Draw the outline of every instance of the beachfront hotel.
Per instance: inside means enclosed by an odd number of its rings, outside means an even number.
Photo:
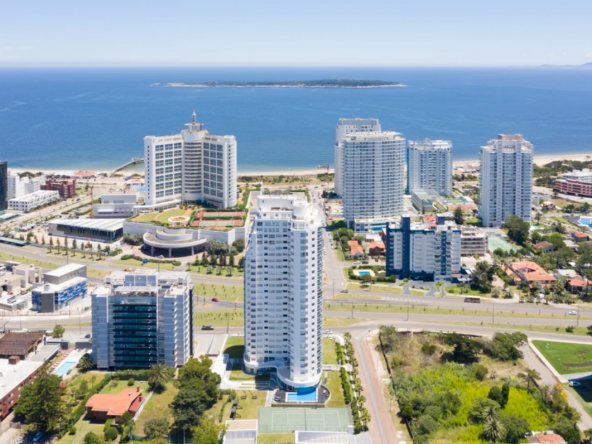
[[[386,235],[386,276],[396,276],[401,279],[409,278],[432,281],[442,279],[450,279],[452,275],[460,272],[461,264],[461,229],[452,221],[445,221],[444,216],[437,216],[435,225],[430,226],[429,222],[423,219],[419,222],[412,222],[410,217],[402,217],[400,221],[387,224]]]
[[[193,283],[188,272],[158,272],[153,269],[139,269],[133,272],[115,272],[105,278],[103,285],[96,287],[91,296],[92,312],[92,359],[99,369],[108,370],[147,368],[162,362],[168,367],[174,368],[184,365],[193,354]]]
[[[531,221],[532,179],[533,171],[533,145],[518,134],[500,134],[497,139],[489,141],[487,145],[482,147],[480,153],[480,213],[483,227],[500,227],[510,215],[515,215],[527,222]]]
[[[409,141],[408,145],[408,192],[411,193],[416,190],[433,190],[442,196],[450,196],[452,193],[452,142],[444,140],[434,140],[426,139],[424,140]]]
[[[322,321],[323,249],[322,224],[319,212],[303,195],[280,196],[260,195],[258,199],[258,207],[246,248],[244,281],[245,287],[245,342],[244,365],[249,373],[276,371],[278,378],[283,388],[291,391],[318,386],[322,375]]]
[[[235,207],[237,200],[237,144],[235,136],[219,136],[208,133],[201,123],[197,123],[194,112],[192,122],[186,125],[187,129],[176,135],[162,136],[148,136],[144,137],[145,159],[145,205],[149,207],[160,208],[186,202],[205,202],[220,208]]]
[[[342,179],[341,192],[343,200],[343,213],[349,227],[358,229],[364,220],[371,224],[375,222],[385,221],[392,217],[401,215],[403,211],[404,179],[405,152],[406,148],[405,140],[400,133],[385,131],[371,131],[369,132],[354,132],[344,135],[341,140],[340,159]]]
[[[343,188],[344,166],[342,160],[342,155],[343,147],[342,142],[346,134],[362,132],[381,132],[381,127],[378,119],[371,118],[367,119],[356,118],[352,119],[340,118],[336,128],[336,139],[334,151],[334,162],[335,166],[334,171],[334,183],[335,193],[342,198]]]

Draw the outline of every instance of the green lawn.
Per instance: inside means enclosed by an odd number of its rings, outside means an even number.
[[[267,391],[243,390],[236,390],[238,403],[241,408],[237,409],[237,413],[241,415],[238,419],[258,419],[258,408],[264,406],[266,401]],[[230,414],[231,406],[227,405],[224,412],[222,424],[225,424],[225,421],[230,419]],[[242,396],[246,396],[246,399],[241,399]],[[251,399],[254,395],[257,399]],[[219,408],[215,413],[219,413]]]
[[[592,380],[580,380],[582,386],[576,387],[570,387],[569,384],[564,384],[564,388],[572,394],[578,401],[586,411],[590,415],[592,416]]]
[[[337,295],[330,299],[349,300],[367,300],[371,301],[373,300],[375,301],[384,299],[384,297],[378,296],[361,295],[357,294],[344,294],[338,293]]]
[[[352,318],[332,317],[323,317],[323,327],[325,328],[338,327],[342,327],[366,321],[369,319],[362,318],[358,318],[350,319]]]
[[[244,326],[244,311],[241,309],[234,310],[224,310],[202,311],[195,311],[195,322],[197,326],[206,325],[210,325],[220,327],[225,327],[228,325],[232,327]]]
[[[38,267],[49,269],[55,269],[63,265],[50,262],[42,261],[34,259],[30,259],[20,256],[4,252],[0,252],[0,260],[5,261],[15,261],[24,264],[31,264]]]
[[[210,274],[207,273],[207,267],[202,265],[196,266],[191,264],[190,268],[190,272],[193,273],[212,276],[228,277],[235,277],[244,275],[244,270],[237,267],[232,267],[230,276],[227,269],[227,266],[223,266],[223,270],[221,275],[218,275],[217,268],[219,266],[214,266],[214,271]]]
[[[194,290],[194,294],[199,298],[206,297],[207,301],[213,298],[217,298],[221,300],[231,301],[232,302],[244,300],[244,287],[241,285],[226,285],[202,283],[195,283]]]
[[[230,375],[229,380],[236,381],[240,381],[263,382],[268,382],[270,379],[270,374],[258,375],[251,375],[244,372],[242,368],[242,363],[235,363],[232,367]]]
[[[103,436],[104,422],[100,422],[85,420],[84,416],[75,424],[76,430],[76,434],[74,435],[66,434],[60,439],[55,443],[60,444],[78,444],[82,443],[86,434],[90,432],[93,432],[101,437]]]
[[[335,340],[328,338],[323,338],[323,364],[337,364],[337,357],[335,347]]]
[[[287,433],[285,434],[258,434],[257,439],[257,444],[295,444],[295,433]]]
[[[327,381],[326,385],[329,390],[331,394],[327,407],[344,407],[345,403],[342,384],[341,383],[340,372],[327,372]]]
[[[144,407],[139,417],[136,421],[136,430],[135,434],[140,435],[144,434],[143,430],[144,424],[150,420],[158,418],[164,418],[169,420],[169,424],[173,422],[172,415],[169,406],[178,392],[178,388],[176,388],[172,382],[167,384],[167,389],[163,392],[158,394],[154,392]]]
[[[414,289],[410,289],[411,294],[414,295],[422,296],[426,294],[427,292],[426,290]]]
[[[460,322],[438,321],[434,321],[434,322],[446,324],[457,325],[479,326],[509,329],[519,331],[532,331],[548,333],[567,334],[578,336],[588,336],[588,331],[587,327],[576,327],[572,333],[566,332],[566,326],[561,326],[538,324],[520,324],[510,323],[472,322]],[[430,320],[425,322],[431,322]]]
[[[352,283],[347,285],[347,289],[354,290],[364,290],[376,292],[382,292],[399,294],[403,293],[403,289],[399,287],[390,287],[383,285],[370,285],[366,286],[361,284],[356,283]]]
[[[592,371],[592,345],[536,340],[531,341],[555,369],[560,374],[578,373],[583,372]]]
[[[186,212],[186,210],[182,209],[171,209],[159,214],[155,219],[155,220],[160,222],[163,223],[168,224],[168,221],[171,217],[184,216]]]
[[[486,297],[490,297],[490,293],[485,293],[478,290],[474,290],[469,288],[465,289],[463,293],[461,293],[460,289],[456,286],[448,286],[450,287],[446,287],[445,291],[446,293],[463,295],[468,295]]]
[[[101,390],[100,394],[119,394],[123,390],[128,388],[132,391],[135,391],[138,386],[142,389],[145,396],[148,396],[148,386],[147,382],[141,381],[136,381],[134,385],[130,387],[127,384],[127,380],[123,381],[118,381],[112,380],[114,381],[109,382],[106,387]],[[116,384],[113,383],[116,382]]]
[[[224,349],[223,354],[228,354],[230,359],[239,359],[243,357],[244,351],[244,336],[229,336],[225,344],[225,348]]]
[[[128,267],[138,268],[145,267],[157,269],[160,267],[161,270],[172,270],[178,268],[172,264],[163,262],[161,263],[153,262],[149,262],[144,264],[139,260],[131,258],[126,260],[119,259],[116,263],[124,265]]]
[[[154,213],[144,213],[137,216],[131,221],[135,222],[144,223],[149,223],[153,221],[155,217],[158,213],[156,212],[152,212]]]

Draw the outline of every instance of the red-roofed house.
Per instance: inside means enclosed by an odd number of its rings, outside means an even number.
[[[586,280],[579,276],[575,276],[568,280],[567,285],[567,290],[574,294],[578,293],[592,290],[592,282]]]
[[[436,224],[436,217],[433,215],[427,215],[423,216],[424,221],[428,223],[431,229],[435,229],[437,225]]]
[[[517,262],[509,263],[508,267],[504,267],[504,272],[516,283],[523,281],[531,285],[535,282],[539,282],[542,287],[552,285],[557,279],[546,271],[536,263],[529,261],[521,261]]]
[[[349,240],[348,243],[350,250],[351,257],[356,257],[356,258],[360,257],[364,257],[364,253],[363,249],[359,244],[357,240]]]
[[[86,408],[87,416],[103,422],[109,418],[118,418],[128,411],[135,414],[145,399],[142,395],[142,391],[139,387],[134,388],[126,388],[119,393],[114,395],[110,394],[95,394],[88,400],[85,406]]]
[[[567,442],[559,435],[552,432],[542,432],[537,434],[534,436],[528,436],[528,442],[536,444],[567,444]]]
[[[381,242],[374,241],[370,243],[369,248],[369,255],[373,256],[384,255],[385,253],[385,243]]]
[[[76,177],[82,179],[88,179],[93,178],[96,176],[96,172],[92,171],[79,171],[75,173],[75,175]]]
[[[541,250],[543,254],[544,253],[548,253],[553,251],[554,250],[553,246],[550,242],[546,241],[542,241],[534,245],[534,247]]]
[[[587,241],[591,239],[590,238],[586,233],[575,231],[574,231],[570,233],[572,237],[575,242]]]

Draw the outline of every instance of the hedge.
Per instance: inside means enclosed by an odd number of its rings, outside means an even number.
[[[113,373],[113,379],[124,380],[129,380],[131,377],[137,381],[147,381],[149,378],[150,369],[145,369],[133,370],[130,369],[126,370],[119,370]],[[173,368],[168,368],[170,378],[174,377],[176,370]]]
[[[352,390],[346,370],[342,366],[341,371],[341,379],[344,392],[344,397],[346,404],[350,404],[352,400]]]

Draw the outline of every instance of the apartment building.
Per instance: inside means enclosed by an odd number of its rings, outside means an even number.
[[[92,310],[92,358],[99,369],[112,370],[134,368],[148,368],[163,361],[167,367],[181,367],[193,355],[193,284],[188,272],[158,272],[152,269],[141,269],[133,272],[115,272],[105,278],[103,285],[97,287],[91,294]]]
[[[64,199],[68,199],[77,196],[76,187],[76,180],[65,180],[51,179],[47,179],[45,183],[42,187],[43,190],[54,190],[59,192],[60,198]]]
[[[426,139],[422,140],[409,141],[407,154],[408,158],[407,188],[409,194],[418,189],[427,190],[433,190],[443,196],[450,196],[452,193],[452,142],[445,140],[434,140]]]
[[[488,245],[488,234],[476,227],[463,226],[461,229],[461,255],[464,256],[476,256],[474,255],[482,256],[487,253]]]
[[[43,282],[34,286],[31,294],[32,308],[42,313],[53,313],[69,305],[71,301],[77,298],[84,298],[87,294],[88,289],[87,272],[87,266],[79,264],[68,264],[57,269],[46,272],[43,276]]]
[[[533,161],[533,145],[518,134],[500,134],[497,139],[489,141],[487,145],[482,147],[480,153],[480,212],[483,227],[500,227],[510,215],[515,215],[527,222],[531,221],[532,179]]]
[[[246,248],[245,259],[245,343],[244,366],[250,373],[275,371],[282,386],[288,390],[318,386],[322,375],[322,319],[323,251],[322,222],[318,209],[309,203],[303,195],[280,196],[260,195],[258,199],[258,207]]]
[[[219,136],[208,133],[201,123],[197,123],[195,113],[193,113],[193,119],[180,134],[167,136],[148,136],[144,137],[145,157],[145,205],[156,207],[184,202],[205,202],[220,208],[234,207],[237,201],[237,143],[234,136]]]
[[[362,133],[350,133],[342,137],[341,148],[343,210],[345,219],[352,229],[358,220],[378,221],[385,220],[402,214],[403,210],[405,152],[405,139],[397,132],[364,132]]]
[[[27,212],[58,200],[60,199],[58,191],[46,191],[42,190],[33,193],[27,194],[17,198],[10,199],[8,202],[8,208],[12,210]]]
[[[7,177],[7,199],[11,199],[13,198],[20,197],[25,194],[24,187],[24,182],[18,174],[12,174]]]
[[[0,211],[8,209],[8,166],[6,161],[1,161],[0,164]]]
[[[460,272],[461,262],[461,230],[453,221],[446,221],[443,216],[437,216],[435,226],[424,220],[417,222],[411,222],[411,217],[402,217],[400,221],[387,224],[386,235],[386,272],[387,276],[395,275],[399,278],[408,278],[431,281],[439,279],[450,279],[452,275]]]
[[[353,118],[355,119],[340,118],[336,128],[336,138],[334,151],[335,175],[334,182],[335,192],[340,198],[343,194],[343,187],[344,167],[342,154],[343,148],[342,141],[345,136],[351,133],[370,132],[381,132],[381,127],[378,119],[369,119]]]
[[[25,360],[21,360],[18,356],[12,356],[7,359],[0,359],[0,420],[4,420],[12,411],[15,404],[20,398],[23,388],[33,382],[39,369],[45,363]]]

